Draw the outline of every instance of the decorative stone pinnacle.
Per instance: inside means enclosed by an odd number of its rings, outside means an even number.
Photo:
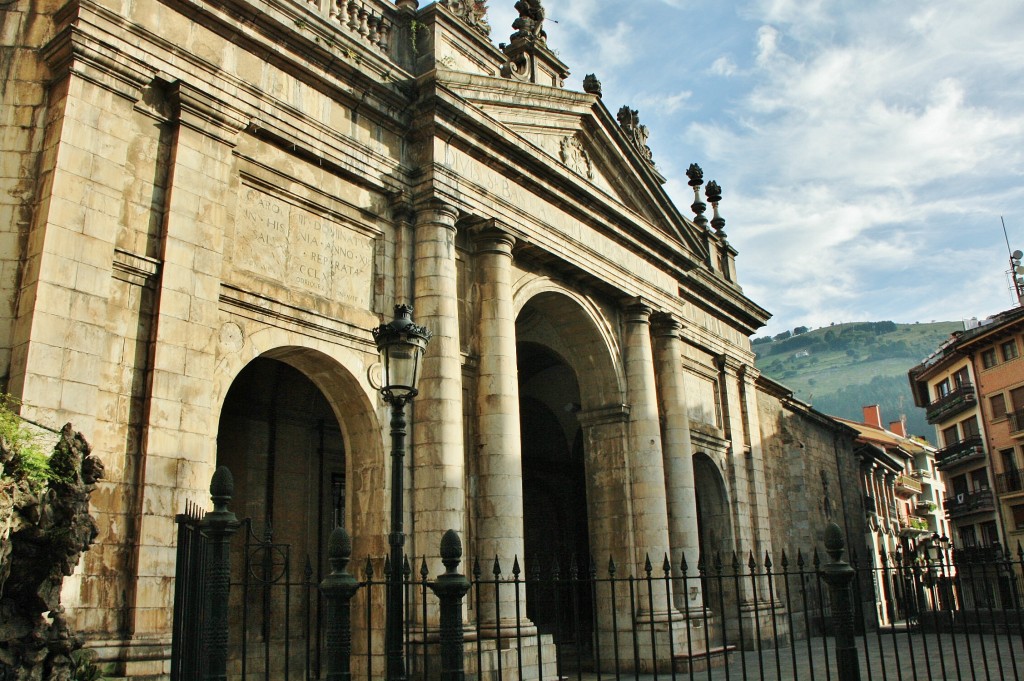
[[[486,0],[439,0],[438,4],[446,7],[456,16],[464,21],[479,32],[486,36],[490,36],[491,28],[486,18],[487,12],[487,5]]]
[[[541,0],[518,0],[514,7],[519,13],[519,17],[513,22],[512,27],[516,31],[510,36],[513,41],[526,39],[545,44],[547,35],[543,28],[545,13]]]
[[[699,165],[692,162],[686,172],[686,174],[689,179],[688,185],[692,187],[700,187],[703,183],[703,171]]]
[[[584,77],[583,84],[584,92],[595,95],[600,99],[602,96],[602,84],[597,78],[595,74],[588,74]]]
[[[645,161],[652,166],[654,165],[652,152],[647,144],[649,133],[647,126],[640,124],[638,110],[632,109],[627,105],[623,105],[617,113],[617,119],[624,134]]]
[[[716,181],[711,180],[707,185],[705,189],[705,193],[707,200],[713,204],[718,203],[721,199],[722,195],[721,188]]]

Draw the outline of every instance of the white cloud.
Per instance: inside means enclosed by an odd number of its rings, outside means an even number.
[[[714,75],[724,76],[728,77],[737,74],[738,68],[734,61],[728,56],[720,56],[714,61],[709,69],[709,72]]]

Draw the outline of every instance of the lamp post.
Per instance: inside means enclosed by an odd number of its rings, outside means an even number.
[[[387,681],[402,681],[406,678],[403,654],[402,628],[404,619],[403,586],[403,550],[405,538],[403,526],[403,478],[406,429],[405,407],[416,395],[422,355],[432,334],[423,327],[415,325],[412,320],[412,308],[406,305],[395,305],[395,319],[371,331],[377,346],[382,368],[380,392],[384,401],[391,406],[392,473],[391,482],[390,570],[387,583],[386,628],[385,634],[386,674]]]

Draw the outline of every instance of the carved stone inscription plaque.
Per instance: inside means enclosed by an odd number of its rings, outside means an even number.
[[[243,190],[243,204],[240,209],[232,262],[239,268],[281,282],[284,286],[331,299],[359,305],[367,305],[372,281],[373,249],[372,239],[336,222],[298,207],[251,187]]]

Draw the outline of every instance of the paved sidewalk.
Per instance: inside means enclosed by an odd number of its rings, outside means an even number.
[[[939,681],[946,680],[995,681],[1024,679],[1024,635],[957,634],[911,633],[902,630],[874,633],[857,638],[862,681]],[[564,679],[586,681],[620,679],[694,681],[835,681],[838,676],[834,661],[834,639],[820,637],[809,640],[797,640],[796,647],[732,653],[727,665],[691,674],[687,672],[636,675],[605,673],[565,674]]]

